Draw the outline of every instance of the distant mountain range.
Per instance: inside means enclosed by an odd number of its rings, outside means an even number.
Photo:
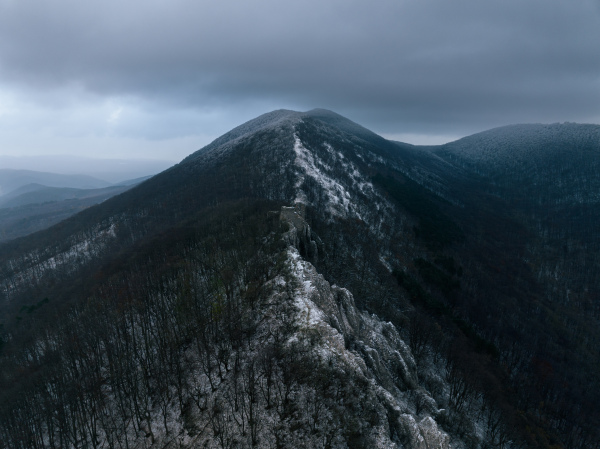
[[[239,126],[166,171],[36,234],[0,243],[0,446],[29,448],[64,447],[232,448],[243,447],[590,449],[600,449],[600,295],[600,126],[575,124],[519,125],[491,130],[443,145],[422,147],[390,141],[333,112],[320,109],[304,112],[277,110]],[[24,190],[5,201],[23,201],[40,191],[21,185]],[[45,190],[44,195],[69,196],[68,190]]]
[[[71,175],[85,175],[107,181],[111,184],[120,182],[126,179],[133,179],[158,173],[172,166],[175,161],[146,159],[102,159],[80,156],[55,155],[19,156],[0,156],[0,169],[25,170],[41,172],[59,173]]]
[[[121,181],[115,186],[105,181],[84,175],[67,175],[26,170],[0,169],[0,242],[20,237],[45,228],[57,223],[89,206],[96,204],[125,191],[149,177]]]
[[[37,184],[49,187],[61,187],[85,189],[91,189],[107,187],[111,185],[111,183],[89,176],[81,175],[67,175],[26,170],[0,169],[0,195],[5,195],[15,190],[30,184]]]

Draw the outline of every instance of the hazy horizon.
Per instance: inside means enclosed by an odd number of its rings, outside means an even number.
[[[156,174],[178,163],[178,161],[143,159],[119,159],[99,158],[65,155],[23,156],[0,156],[0,169],[23,170],[70,175],[88,175],[111,184]]]

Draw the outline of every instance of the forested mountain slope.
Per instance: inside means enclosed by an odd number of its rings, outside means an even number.
[[[0,197],[0,242],[15,239],[47,228],[77,213],[86,208],[99,203],[129,189],[131,184],[114,186],[95,189],[84,189],[57,187],[49,187],[38,184],[27,184]]]
[[[524,191],[554,173],[554,163],[539,155],[541,141],[524,132],[514,139],[477,137],[438,147],[423,148],[391,142],[328,110],[304,112],[274,111],[238,127],[175,166],[124,193],[41,232],[0,246],[0,405],[0,440],[6,447],[225,447],[551,448],[588,448],[598,447],[598,353],[593,351],[600,338],[594,255],[571,230],[566,251],[547,231],[569,217],[549,223],[543,209],[512,201],[511,176],[522,180]],[[521,156],[538,170],[535,179],[511,170],[509,145],[533,147]],[[587,166],[597,162],[599,154],[592,144],[597,127],[581,127],[576,133],[589,147]],[[552,275],[548,267],[563,263],[584,277]],[[579,192],[590,214],[597,214],[592,192]],[[577,183],[565,172],[565,190]],[[564,191],[561,204],[570,204],[571,192]],[[563,151],[579,153],[579,145]],[[561,142],[552,137],[559,155]]]

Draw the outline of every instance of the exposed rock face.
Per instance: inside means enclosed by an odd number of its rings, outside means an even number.
[[[283,207],[280,214],[280,219],[288,224],[292,232],[286,233],[286,239],[287,243],[296,248],[306,257],[312,260],[318,260],[318,246],[312,234],[310,227],[305,220],[305,205],[301,203],[297,203],[291,207]]]
[[[438,411],[435,402],[419,385],[415,361],[408,346],[403,341],[394,325],[384,322],[357,309],[352,294],[346,289],[331,285],[320,275],[312,264],[302,259],[296,247],[290,245],[288,249],[290,271],[295,287],[292,295],[297,312],[298,332],[316,331],[320,337],[319,343],[314,349],[324,362],[335,367],[353,382],[366,385],[372,404],[387,425],[361,428],[364,438],[378,447],[405,447],[413,449],[449,449],[449,436],[439,428],[433,416]],[[311,238],[310,229],[303,219],[299,209],[283,208],[280,219],[290,222],[290,229],[285,238],[289,243],[308,242],[317,246]],[[416,398],[425,399],[425,416],[406,413],[415,407],[412,401]],[[417,389],[419,394],[411,395],[406,393]]]
[[[439,429],[435,421],[432,417],[428,416],[417,422],[414,416],[406,414],[400,416],[399,421],[407,436],[411,449],[449,449],[449,443],[450,439],[448,435]]]

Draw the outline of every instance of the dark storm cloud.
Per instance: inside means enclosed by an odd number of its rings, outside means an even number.
[[[189,109],[234,108],[254,103],[285,107],[310,108],[318,106],[334,109],[381,132],[450,133],[461,134],[505,123],[573,120],[588,121],[600,118],[600,9],[596,0],[453,0],[364,1],[336,0],[277,1],[273,0],[204,2],[188,0],[120,1],[86,2],[63,0],[0,0],[0,84],[33,94],[74,87],[91,95],[134,98],[148,108]]]

